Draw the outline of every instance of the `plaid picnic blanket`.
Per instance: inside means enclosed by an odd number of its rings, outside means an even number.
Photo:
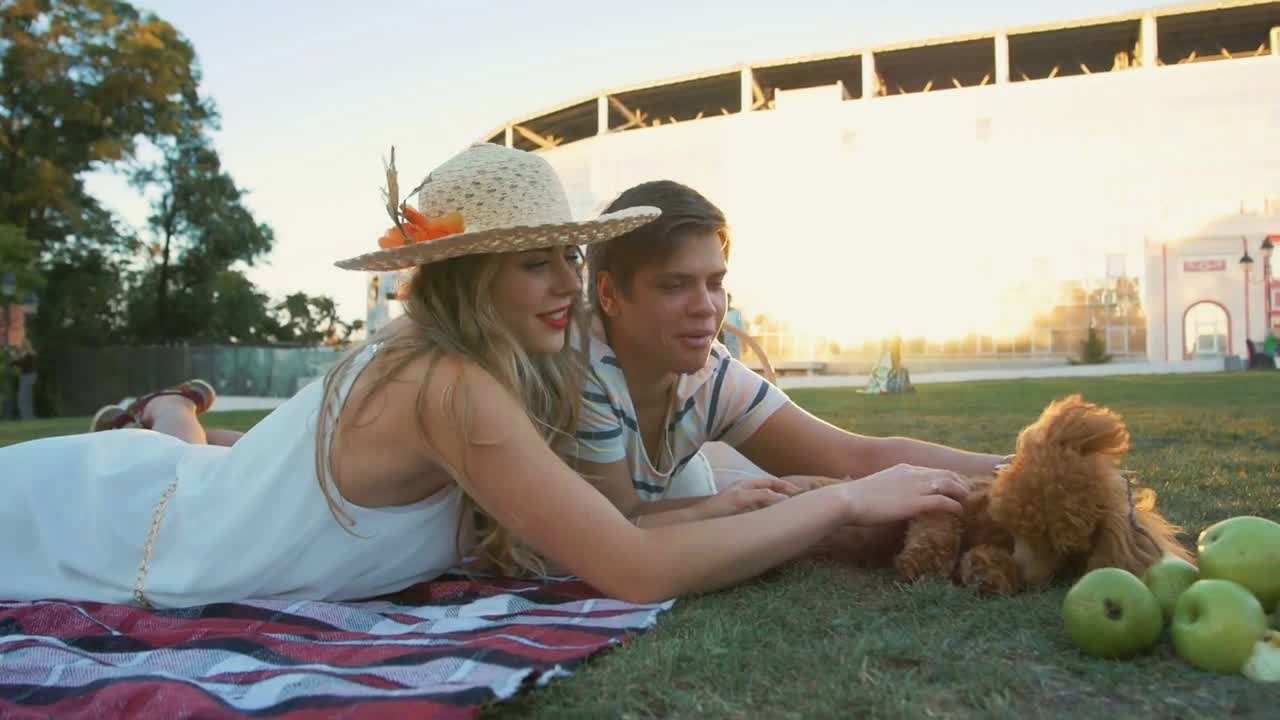
[[[507,580],[475,580],[449,575],[385,599],[356,603],[255,601],[156,611],[118,605],[56,601],[0,602],[0,718],[210,717],[335,718],[399,717],[473,718],[485,704],[510,697],[522,688],[566,675],[587,657],[652,626],[670,603],[639,605],[599,598],[599,593],[581,582],[566,580],[541,583]]]

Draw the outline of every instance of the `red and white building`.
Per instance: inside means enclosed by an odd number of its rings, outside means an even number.
[[[1271,270],[1271,251],[1280,240],[1280,211],[1273,214],[1244,214],[1224,217],[1193,230],[1147,241],[1147,275],[1148,359],[1153,362],[1174,363],[1221,355],[1248,357],[1246,339],[1252,339],[1259,350],[1269,332],[1280,334],[1280,286]]]

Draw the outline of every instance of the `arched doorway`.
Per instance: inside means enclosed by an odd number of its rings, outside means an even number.
[[[1222,305],[1214,301],[1201,301],[1189,306],[1184,314],[1184,359],[1224,356],[1230,352],[1231,331],[1229,314]]]

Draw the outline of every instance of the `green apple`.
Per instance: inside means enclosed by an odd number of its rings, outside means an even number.
[[[1275,610],[1280,602],[1280,523],[1254,516],[1239,516],[1222,521],[1208,528],[1199,536],[1198,545],[1201,578],[1230,580],[1243,586],[1253,593],[1268,612]]]
[[[1256,643],[1253,651],[1242,669],[1243,675],[1257,682],[1280,682],[1280,632],[1268,631],[1264,637]]]
[[[1120,568],[1101,568],[1092,571],[1079,580],[1065,596],[1063,606],[1064,625],[1072,640],[1086,654],[1106,658],[1129,658],[1149,648],[1157,641],[1163,626],[1163,618],[1156,596],[1134,575]]]
[[[1163,617],[1166,622],[1171,621],[1175,604],[1182,592],[1199,579],[1199,571],[1195,565],[1173,555],[1166,555],[1148,568],[1142,577],[1143,582],[1154,594],[1161,608]]]
[[[1266,616],[1258,600],[1244,587],[1228,580],[1216,579],[1202,579],[1193,584],[1181,594],[1176,604],[1171,629],[1172,638],[1177,654],[1197,668],[1218,673],[1232,673],[1239,672],[1254,650],[1255,645],[1267,631]]]

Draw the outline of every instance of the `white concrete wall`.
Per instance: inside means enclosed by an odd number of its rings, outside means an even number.
[[[1165,287],[1168,262],[1166,258],[1167,248],[1164,243],[1152,243],[1147,246],[1147,255],[1144,263],[1145,277],[1144,307],[1147,319],[1147,357],[1151,363],[1165,363],[1179,360],[1182,356],[1171,343],[1176,343],[1178,335],[1170,325],[1169,317],[1174,311],[1167,309]]]
[[[891,332],[940,336],[1015,324],[1032,311],[1031,302],[1009,303],[1008,288],[1026,281],[1037,257],[1060,279],[1104,274],[1106,253],[1125,253],[1130,269],[1144,268],[1144,237],[1179,237],[1213,217],[1261,206],[1266,196],[1280,196],[1280,57],[1260,57],[966,89],[818,104],[698,120],[589,138],[545,153],[566,179],[576,213],[590,216],[625,187],[645,180],[669,178],[691,184],[726,209],[736,240],[729,287],[748,312],[763,311],[805,329],[848,340]],[[1149,260],[1142,282],[1152,286]]]

